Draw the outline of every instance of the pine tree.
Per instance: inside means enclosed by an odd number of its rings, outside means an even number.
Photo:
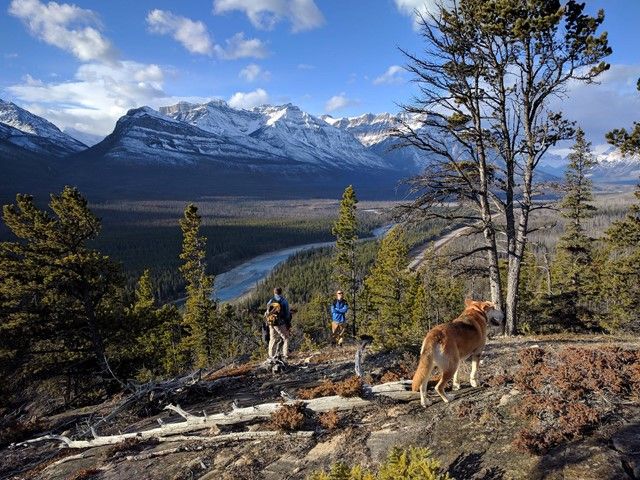
[[[463,305],[462,301],[465,296],[464,286],[462,281],[454,276],[454,266],[446,257],[437,255],[433,252],[425,254],[422,270],[425,284],[424,288],[427,295],[428,313],[427,325],[429,329],[438,324],[449,321],[457,317],[462,309]]]
[[[183,243],[180,258],[183,262],[180,269],[186,284],[187,297],[184,309],[183,322],[188,333],[183,340],[184,349],[192,355],[195,367],[204,368],[211,363],[219,354],[216,350],[216,344],[219,334],[216,327],[217,321],[216,317],[215,304],[211,298],[213,291],[214,281],[213,276],[206,274],[205,250],[206,238],[199,235],[201,220],[197,207],[193,204],[188,204],[185,209],[183,217],[180,221],[183,237]]]
[[[373,312],[372,319],[368,326],[369,332],[378,342],[388,347],[395,347],[402,341],[403,323],[408,321],[406,300],[411,282],[411,276],[407,270],[408,260],[408,251],[404,231],[398,226],[392,228],[382,240],[373,266],[368,277],[364,280]]]
[[[6,205],[3,209],[3,221],[18,241],[0,243],[0,316],[3,320],[0,324],[0,348],[8,361],[2,365],[20,372],[24,367],[27,377],[37,372],[45,377],[59,375],[72,365],[92,365],[87,374],[97,371],[102,376],[104,388],[110,389],[112,376],[107,357],[120,351],[122,346],[111,340],[126,327],[122,324],[122,298],[124,281],[120,266],[86,245],[100,232],[100,221],[89,209],[85,198],[74,188],[67,187],[58,195],[50,195],[49,211],[39,209],[30,195],[17,195],[15,205]],[[72,370],[67,370],[70,377],[75,376]]]
[[[618,147],[624,155],[640,155],[640,122],[635,122],[632,130],[628,132],[625,128],[616,129],[606,134],[607,141],[611,144]],[[637,88],[640,92],[640,79],[637,80]]]
[[[562,316],[571,327],[587,326],[593,317],[588,305],[590,290],[593,286],[595,272],[592,267],[593,240],[584,232],[583,221],[593,215],[595,207],[589,203],[593,200],[592,193],[592,183],[586,174],[596,163],[591,151],[591,144],[585,140],[583,131],[579,129],[576,135],[576,141],[570,155],[565,177],[565,194],[560,204],[562,214],[567,220],[564,231],[556,247],[557,251],[552,268],[552,279],[554,287],[554,303],[557,309],[556,315]]]
[[[172,305],[167,305],[157,308],[150,273],[148,269],[143,272],[135,288],[135,302],[127,311],[127,319],[132,332],[139,332],[136,341],[136,349],[130,356],[130,361],[136,367],[138,379],[146,381],[158,377],[175,374],[185,367],[185,359],[180,350],[181,332],[181,317],[176,307]]]
[[[625,218],[613,223],[605,233],[605,257],[601,282],[608,309],[607,316],[602,323],[609,330],[625,330],[637,332],[640,330],[640,184],[633,193],[639,202],[631,206]]]
[[[332,229],[332,233],[336,238],[336,252],[333,263],[336,281],[339,287],[345,289],[348,294],[346,298],[350,305],[352,320],[352,334],[356,336],[357,310],[357,304],[356,300],[358,285],[356,250],[358,223],[356,215],[356,206],[358,202],[353,186],[349,185],[343,192],[338,218]]]

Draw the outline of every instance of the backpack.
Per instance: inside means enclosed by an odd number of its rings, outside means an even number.
[[[268,305],[267,312],[265,313],[267,324],[270,326],[276,326],[280,324],[280,320],[284,319],[284,310],[279,302],[273,301]]]

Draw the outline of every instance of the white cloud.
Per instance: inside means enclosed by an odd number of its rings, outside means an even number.
[[[176,15],[171,12],[157,9],[149,12],[146,18],[147,23],[150,29],[153,33],[164,34],[169,34],[177,41],[183,45],[189,52],[198,54],[209,55],[213,54],[213,43],[209,35],[207,28],[203,22],[199,21],[195,21],[185,17]]]
[[[242,78],[248,82],[252,82],[258,79],[266,80],[270,80],[270,72],[262,69],[259,65],[255,64],[249,64],[239,72],[239,77]]]
[[[301,70],[312,70],[316,68],[315,66],[310,64],[301,63],[297,65],[297,68]]]
[[[345,108],[345,107],[357,104],[357,102],[351,99],[347,98],[344,92],[342,94],[336,95],[332,97],[326,102],[325,107],[325,111],[329,113],[338,110]]]
[[[410,17],[413,19],[414,30],[419,28],[420,15],[421,15],[428,19],[430,15],[437,13],[439,9],[439,5],[442,5],[446,7],[451,6],[453,0],[394,0],[396,7],[401,13]]]
[[[225,41],[225,46],[214,44],[205,24],[200,21],[195,21],[185,17],[176,15],[171,12],[156,9],[148,13],[146,20],[151,32],[170,35],[192,53],[207,55],[215,54],[218,58],[228,60],[251,57],[256,58],[264,58],[269,54],[265,44],[257,38],[246,39],[243,32],[239,32]]]
[[[404,83],[404,79],[401,74],[402,74],[404,70],[401,66],[393,65],[388,68],[385,73],[378,77],[373,80],[373,85],[390,84],[397,84]]]
[[[59,83],[47,83],[27,75],[23,83],[10,86],[6,89],[11,95],[27,104],[28,109],[52,121],[61,128],[70,127],[84,131],[103,135],[112,132],[115,121],[129,109],[145,105],[167,102],[168,97],[163,89],[164,73],[159,66],[127,61],[123,61],[116,64],[91,63],[80,65],[73,80]]]
[[[317,28],[324,24],[325,19],[322,13],[315,4],[314,0],[214,0],[213,5],[215,14],[222,14],[236,10],[244,12],[254,27],[261,29],[270,30],[280,21],[286,18],[292,23],[292,32],[297,32]]]
[[[245,39],[243,32],[239,32],[232,37],[225,40],[226,46],[216,45],[214,48],[217,54],[220,58],[230,60],[242,58],[265,58],[269,53],[264,43],[260,40],[256,38],[249,39]]]
[[[96,15],[91,10],[83,9],[71,4],[51,2],[44,4],[37,0],[12,0],[8,10],[10,14],[20,19],[28,28],[31,34],[49,44],[69,52],[82,61],[93,61],[97,60],[110,62],[116,59],[117,55],[109,40],[102,36],[98,29],[99,23]]]
[[[596,147],[605,143],[605,134],[614,128],[629,127],[638,120],[640,109],[640,93],[636,89],[636,83],[640,73],[640,65],[631,65],[613,64],[610,69],[602,74],[599,78],[599,84],[589,85],[579,82],[571,83],[568,87],[565,98],[557,98],[551,103],[550,108],[556,111],[562,111],[566,118],[577,121],[579,126],[585,131],[587,137]]]
[[[269,94],[263,89],[259,88],[251,92],[235,92],[228,101],[228,103],[231,107],[236,108],[248,109],[269,103]]]

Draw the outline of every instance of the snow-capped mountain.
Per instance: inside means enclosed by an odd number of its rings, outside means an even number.
[[[591,174],[594,181],[621,182],[637,181],[640,176],[640,157],[636,156],[623,156],[617,148],[612,147],[597,155],[598,164],[592,169]]]
[[[0,123],[22,132],[24,135],[9,132],[5,130],[3,134],[5,140],[37,153],[60,157],[86,149],[86,145],[61,131],[53,124],[45,119],[30,112],[10,102],[6,102],[0,99]]]
[[[230,164],[238,163],[243,164],[249,159],[266,158],[283,162],[284,158],[277,158],[255,147],[251,141],[240,144],[233,138],[227,135],[206,131],[189,123],[174,119],[148,107],[142,107],[131,110],[118,120],[113,132],[102,141],[82,153],[80,157],[103,158],[120,163],[137,164],[152,164],[168,166],[194,165],[200,162],[212,162]]]
[[[337,128],[350,133],[364,146],[371,152],[383,158],[395,169],[411,173],[417,173],[429,162],[428,157],[425,152],[413,147],[398,148],[400,141],[393,133],[405,123],[417,130],[423,128],[419,116],[402,113],[395,115],[388,113],[375,114],[369,113],[360,116],[336,118],[329,115],[321,116],[325,122]]]
[[[360,167],[385,168],[390,167],[381,157],[369,151],[352,135],[347,131],[337,128],[291,104],[276,106],[267,105],[247,110],[234,109],[223,101],[218,100],[202,104],[191,104],[183,102],[172,106],[160,108],[160,112],[177,120],[189,123],[209,132],[230,137],[240,144],[245,144],[254,149],[262,150],[273,156],[283,157],[312,166],[324,168],[356,168]]]

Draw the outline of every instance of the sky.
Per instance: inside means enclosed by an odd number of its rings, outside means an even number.
[[[293,103],[313,115],[329,114],[335,117],[399,111],[398,105],[410,101],[417,90],[403,66],[406,62],[399,48],[419,53],[423,45],[415,25],[415,9],[430,8],[430,0],[341,0],[195,0],[179,2],[168,0],[77,0],[69,3],[34,0],[0,0],[0,96],[52,121],[59,127],[104,135],[111,132],[116,120],[131,108],[147,105],[155,108],[180,101],[203,102],[214,98],[226,100],[232,107],[247,108],[266,103],[275,104]],[[619,126],[628,126],[640,117],[640,95],[634,88],[640,73],[640,0],[587,0],[587,10],[592,13],[601,8],[606,11],[605,29],[614,52],[608,59],[612,66],[597,86],[571,85],[565,98],[556,100],[557,106],[584,128],[595,147],[604,143],[604,132]]]

